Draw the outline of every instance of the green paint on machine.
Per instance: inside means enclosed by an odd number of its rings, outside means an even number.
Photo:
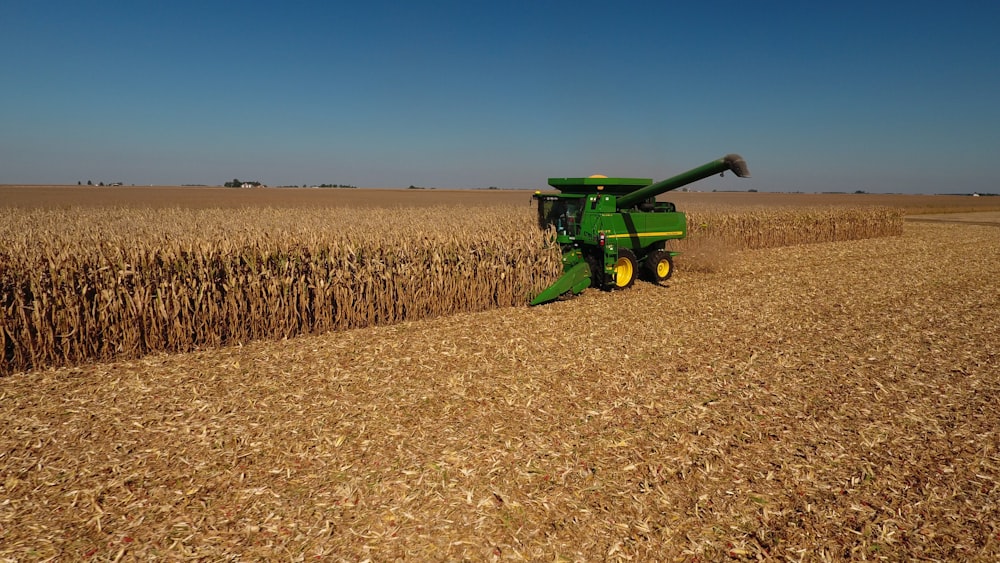
[[[536,192],[533,197],[537,200],[539,226],[544,229],[554,228],[563,253],[564,273],[556,282],[533,299],[530,304],[536,305],[552,301],[565,294],[578,294],[591,285],[606,289],[623,289],[631,286],[640,270],[656,282],[663,282],[672,275],[674,252],[667,250],[666,241],[686,237],[686,215],[677,211],[673,203],[656,201],[655,196],[729,170],[739,177],[750,177],[745,160],[737,154],[730,154],[678,175],[656,183],[647,178],[609,178],[601,176],[582,178],[549,178],[549,184],[559,192]]]

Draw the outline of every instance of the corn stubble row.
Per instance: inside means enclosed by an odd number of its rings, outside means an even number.
[[[138,210],[132,209],[0,210],[0,349],[3,353],[0,374],[56,365],[138,356],[154,351],[177,351],[350,328],[522,304],[561,274],[560,256],[550,234],[538,230],[531,208],[442,207],[429,209],[344,209]],[[889,209],[839,209],[701,213],[690,215],[691,237],[682,243],[691,248],[718,240],[736,249],[899,234],[902,215]]]

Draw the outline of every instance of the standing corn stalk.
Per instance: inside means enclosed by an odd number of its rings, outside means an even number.
[[[550,233],[540,231],[530,207],[441,207],[418,209],[247,209],[225,210],[137,209],[0,210],[0,352],[0,375],[40,367],[137,356],[153,351],[177,351],[388,323],[499,307],[524,306],[530,296],[552,283],[561,271],[560,255]],[[689,212],[689,238],[678,242],[678,250],[696,255],[700,244],[734,250],[900,234],[902,213],[885,208],[787,209]]]

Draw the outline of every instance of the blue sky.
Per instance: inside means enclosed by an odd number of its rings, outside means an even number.
[[[993,162],[1000,145],[1000,2],[707,2],[473,1],[409,2],[7,1],[0,4],[0,183],[73,183],[86,180],[143,184],[220,184],[235,177],[276,185],[338,183],[362,186],[541,187],[549,176],[610,175],[664,178],[733,151],[747,158],[753,179],[707,179],[702,188],[774,191],[999,192]]]

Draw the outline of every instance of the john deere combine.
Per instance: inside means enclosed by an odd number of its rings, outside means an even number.
[[[562,248],[564,273],[556,282],[533,299],[530,304],[535,305],[551,301],[569,292],[576,294],[591,286],[610,289],[631,287],[641,267],[653,282],[661,282],[669,278],[673,271],[673,256],[678,253],[666,249],[666,240],[685,238],[686,232],[686,216],[677,211],[673,203],[656,201],[656,196],[728,170],[740,177],[750,177],[746,162],[739,155],[731,154],[658,183],[642,178],[610,178],[599,176],[584,178],[549,178],[549,185],[557,189],[559,193],[536,192],[533,197],[538,201],[539,225],[544,229],[555,227],[558,242]]]

